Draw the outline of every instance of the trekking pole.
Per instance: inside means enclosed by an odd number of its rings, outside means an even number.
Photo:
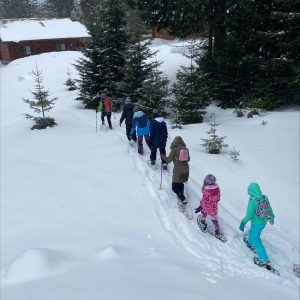
[[[161,162],[161,172],[160,185],[160,191],[162,188],[162,179],[163,167]]]
[[[97,109],[96,111],[96,134],[97,132]]]

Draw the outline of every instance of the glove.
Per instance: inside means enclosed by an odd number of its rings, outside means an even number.
[[[273,225],[274,225],[274,218],[270,218],[269,221],[270,224]]]
[[[200,206],[194,209],[195,213],[199,213],[200,211]]]
[[[244,231],[245,225],[246,224],[242,221],[239,227],[239,228],[243,233]]]

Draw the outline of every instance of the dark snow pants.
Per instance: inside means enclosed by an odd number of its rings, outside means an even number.
[[[177,194],[178,198],[182,201],[184,201],[186,199],[184,195],[184,183],[178,183],[172,182],[172,188],[173,192]]]
[[[101,116],[102,125],[104,125],[104,118],[107,117],[107,121],[110,129],[111,127],[112,129],[111,118],[111,112],[108,112],[102,111]]]
[[[132,126],[132,123],[126,123],[126,135],[129,141],[132,139],[134,141],[138,140],[137,139],[136,135],[136,131],[134,131],[134,133],[132,135],[130,134]]]
[[[138,136],[138,152],[139,154],[143,154],[144,153],[143,146],[143,137],[144,137],[145,141],[149,148],[150,148],[149,142],[150,138],[149,136],[143,136]]]
[[[150,160],[152,161],[156,161],[157,149],[159,149],[160,153],[161,154],[162,154],[166,155],[166,151],[165,148],[160,148],[152,147],[151,149]],[[166,163],[162,158],[162,164],[166,164]]]

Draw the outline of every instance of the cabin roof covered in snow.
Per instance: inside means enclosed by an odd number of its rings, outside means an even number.
[[[67,18],[61,19],[7,19],[1,20],[0,25],[0,38],[3,42],[14,41],[12,42],[25,41],[54,39],[71,38],[77,38],[88,37],[89,35],[85,26],[77,21],[73,21]]]

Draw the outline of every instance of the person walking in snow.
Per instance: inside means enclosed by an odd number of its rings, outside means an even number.
[[[111,119],[112,109],[112,100],[103,93],[101,93],[100,98],[99,104],[96,113],[101,112],[101,117],[102,125],[105,125],[104,118],[107,117],[107,121],[110,129],[112,129]]]
[[[273,225],[275,217],[267,196],[262,194],[260,187],[257,183],[253,182],[248,187],[248,193],[250,197],[248,202],[248,206],[246,215],[243,219],[240,225],[239,230],[244,231],[245,226],[248,221],[251,221],[251,227],[249,232],[249,236],[247,242],[249,247],[256,251],[259,261],[263,265],[269,265],[269,260],[266,251],[260,237],[268,221]]]
[[[183,148],[186,149],[186,145],[183,140],[180,136],[176,136],[172,142],[170,146],[171,151],[168,156],[161,154],[161,158],[167,163],[173,162],[174,166],[173,170],[172,183],[172,190],[177,196],[181,202],[181,205],[184,206],[188,203],[184,195],[184,183],[188,181],[189,175],[189,163],[190,159],[189,154],[187,160],[183,161],[179,159],[181,149]]]
[[[138,139],[138,153],[142,155],[144,154],[143,145],[143,139],[144,137],[145,141],[149,148],[150,148],[149,142],[150,126],[150,122],[146,114],[141,110],[139,106],[134,107],[134,113],[133,117],[132,124],[131,132],[130,133],[132,139],[136,131]]]
[[[215,228],[215,235],[219,235],[220,232],[217,215],[218,213],[218,203],[220,200],[220,190],[218,185],[216,182],[216,178],[213,174],[208,174],[204,179],[202,190],[202,198],[199,207],[195,209],[195,213],[200,213],[197,219],[199,226],[203,232],[207,232],[207,225],[206,220],[207,216],[210,216]]]
[[[150,161],[151,159],[151,165],[155,165],[156,159],[157,149],[159,149],[160,153],[165,155],[166,153],[166,144],[168,136],[168,133],[166,124],[162,116],[161,118],[156,110],[153,113],[153,121],[151,122],[150,129],[150,139],[149,143],[151,148]],[[167,170],[167,164],[162,158],[162,165],[163,169]]]
[[[136,135],[135,131],[131,136],[130,132],[132,127],[133,111],[134,107],[131,101],[130,97],[127,97],[125,101],[125,102],[120,120],[120,127],[125,119],[126,131],[126,135],[129,141],[132,139],[132,140],[136,142],[137,138],[136,139]]]

